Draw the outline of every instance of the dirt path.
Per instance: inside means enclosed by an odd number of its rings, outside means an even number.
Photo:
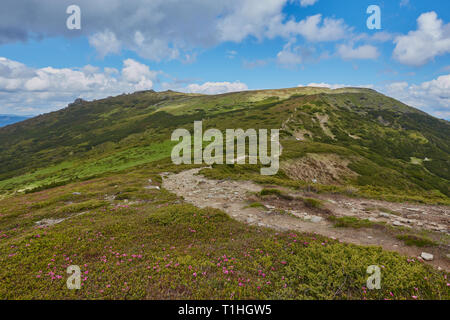
[[[387,250],[395,251],[407,256],[418,257],[424,251],[434,254],[434,260],[428,263],[446,270],[450,271],[450,264],[445,252],[437,248],[427,248],[423,250],[419,248],[407,246],[385,231],[371,228],[367,229],[358,229],[336,228],[327,220],[315,213],[304,208],[300,210],[289,210],[289,215],[276,214],[278,208],[276,203],[263,203],[267,208],[248,208],[248,199],[251,193],[262,191],[262,186],[249,181],[213,180],[208,179],[198,173],[200,169],[194,169],[175,174],[164,175],[162,187],[182,197],[188,202],[200,208],[209,207],[221,209],[237,220],[253,225],[272,228],[283,231],[292,230],[302,232],[315,233],[349,243],[361,245],[375,245],[380,246]],[[320,195],[321,200],[327,200],[327,209],[331,210],[336,216],[356,216],[369,219],[373,221],[384,221],[390,223],[412,228],[421,227],[434,228],[443,234],[448,232],[450,210],[445,207],[408,204],[395,204],[382,201],[347,198],[340,196],[328,196]],[[391,214],[380,210],[388,211],[392,210]]]

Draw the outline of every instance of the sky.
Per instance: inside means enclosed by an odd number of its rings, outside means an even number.
[[[258,89],[271,89],[304,86],[318,86],[336,88],[347,86],[370,87],[439,118],[450,119],[450,1],[428,0],[184,0],[3,0],[0,15],[0,114],[36,115],[64,108],[77,98],[90,100],[143,90],[170,90],[211,94]],[[80,10],[80,20],[72,10],[66,11],[70,5],[76,5]],[[366,12],[373,4],[379,8],[379,16],[372,16],[376,11]],[[80,28],[67,27],[71,26],[80,21]]]

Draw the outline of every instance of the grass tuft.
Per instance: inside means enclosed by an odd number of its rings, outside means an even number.
[[[437,243],[430,239],[422,236],[407,234],[403,235],[397,235],[396,238],[403,241],[406,245],[411,246],[422,247],[435,246],[438,244]]]
[[[371,227],[375,225],[375,223],[370,221],[366,219],[361,219],[354,217],[340,217],[330,216],[329,219],[330,221],[334,222],[334,226],[338,228],[353,228],[357,229],[362,228],[367,228]]]

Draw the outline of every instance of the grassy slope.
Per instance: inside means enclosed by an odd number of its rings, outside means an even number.
[[[449,193],[449,145],[450,127],[448,122],[435,119],[415,109],[406,106],[394,100],[367,89],[346,89],[334,90],[310,88],[295,88],[291,89],[233,93],[215,96],[186,95],[172,92],[143,92],[74,105],[60,111],[38,117],[0,130],[0,192],[19,190],[39,190],[46,187],[92,177],[122,168],[125,162],[134,165],[154,160],[155,154],[168,155],[172,144],[167,142],[174,128],[183,127],[191,129],[194,120],[203,119],[205,126],[223,129],[236,127],[249,128],[283,128],[282,135],[285,152],[284,159],[300,157],[306,155],[304,151],[318,149],[322,152],[335,153],[338,145],[341,154],[353,156],[349,167],[359,175],[357,181],[346,181],[347,185],[357,186],[363,196],[388,197],[392,195],[404,195],[403,199],[446,203]],[[310,135],[307,141],[299,142],[293,138],[297,130],[306,130]],[[322,116],[328,116],[328,123],[320,125],[318,119]],[[427,158],[432,161],[412,161]]]
[[[41,298],[64,299],[72,298],[91,299],[267,299],[446,299],[450,298],[445,273],[435,271],[427,265],[378,248],[349,245],[311,234],[280,233],[267,229],[251,227],[233,220],[219,210],[206,209],[201,210],[187,204],[164,190],[148,190],[143,188],[150,177],[154,182],[159,180],[157,172],[184,169],[159,162],[130,172],[67,185],[0,201],[0,298],[7,299]],[[382,266],[382,290],[366,290],[366,268],[373,264]],[[81,290],[68,290],[65,286],[67,265],[79,265],[83,274]],[[36,227],[35,223],[43,219],[68,217],[79,211],[86,212],[51,227]],[[106,195],[117,195],[116,200],[105,200]]]

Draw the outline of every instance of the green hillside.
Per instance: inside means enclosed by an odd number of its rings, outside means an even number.
[[[0,193],[11,193],[19,190],[28,192],[66,183],[90,178],[168,157],[174,143],[169,140],[173,129],[184,127],[192,131],[194,120],[203,120],[205,129],[213,127],[223,130],[227,128],[281,128],[281,142],[284,148],[283,159],[288,165],[284,169],[295,167],[295,162],[307,160],[313,168],[319,153],[328,161],[330,155],[338,155],[340,162],[346,163],[347,174],[318,182],[337,190],[343,186],[353,186],[359,195],[401,200],[406,199],[428,202],[448,203],[450,172],[450,123],[437,119],[369,89],[350,88],[334,90],[318,88],[294,88],[287,89],[239,92],[213,96],[183,94],[170,91],[162,92],[146,91],[89,102],[79,101],[62,110],[43,115],[0,129]],[[301,178],[281,170],[277,177],[289,184],[309,183],[311,179]],[[246,170],[245,166],[239,169],[249,176],[253,169]],[[330,164],[336,166],[336,158]],[[225,170],[224,165],[216,170]]]

